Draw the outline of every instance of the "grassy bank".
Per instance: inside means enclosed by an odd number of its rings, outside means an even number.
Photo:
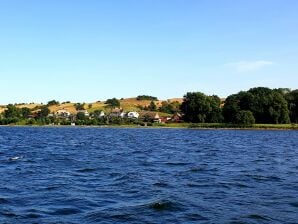
[[[120,124],[100,125],[77,125],[77,127],[91,127],[124,128],[181,128],[188,129],[186,128],[193,129],[235,129],[268,130],[298,130],[298,124],[255,124],[251,126],[242,126],[233,124],[219,123],[177,123],[159,124],[155,123],[147,126],[142,126],[135,124],[126,124],[118,125]],[[29,125],[23,122],[18,122],[17,124],[3,125],[0,126],[34,126],[38,127],[42,126],[55,127],[69,127],[69,125],[45,125],[39,124]]]
[[[154,124],[153,127],[159,127],[178,128],[200,128],[205,129],[203,128],[210,129],[259,129],[271,129],[276,130],[274,129],[281,130],[298,130],[298,124],[255,124],[251,126],[244,126],[232,124],[220,123],[171,123],[169,124]]]

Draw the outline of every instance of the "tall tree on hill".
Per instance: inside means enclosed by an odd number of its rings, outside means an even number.
[[[106,104],[110,107],[113,108],[120,107],[120,101],[118,99],[114,98],[110,99],[109,99],[104,103]]]
[[[152,111],[156,111],[157,107],[155,103],[153,102],[155,101],[151,101],[148,107],[148,110]]]

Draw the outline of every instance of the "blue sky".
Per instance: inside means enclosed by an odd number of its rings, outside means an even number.
[[[244,1],[224,0],[130,0],[25,0],[1,0],[0,5],[0,75],[1,81],[0,104],[20,102],[46,102],[52,99],[63,101],[89,102],[114,97],[129,97],[144,94],[153,95],[163,99],[182,96],[189,91],[199,91],[209,94],[216,94],[222,97],[257,86],[298,88],[298,0],[248,0]]]

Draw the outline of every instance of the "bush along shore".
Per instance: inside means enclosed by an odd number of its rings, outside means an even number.
[[[91,104],[66,102],[62,103],[55,100],[50,101],[46,104],[11,104],[0,107],[0,125],[55,125],[110,126],[135,127],[151,127],[206,128],[277,129],[293,129],[297,130],[298,116],[298,90],[291,90],[286,88],[272,89],[264,87],[257,87],[231,95],[226,98],[221,98],[216,95],[209,96],[199,92],[189,92],[185,94],[183,98],[161,101],[156,97],[144,95],[137,96],[136,98],[122,99],[111,98],[103,102],[89,103]]]

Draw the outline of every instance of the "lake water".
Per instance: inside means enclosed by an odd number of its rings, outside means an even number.
[[[298,223],[298,131],[267,131],[159,129],[66,128],[0,127],[0,223],[150,223]]]

